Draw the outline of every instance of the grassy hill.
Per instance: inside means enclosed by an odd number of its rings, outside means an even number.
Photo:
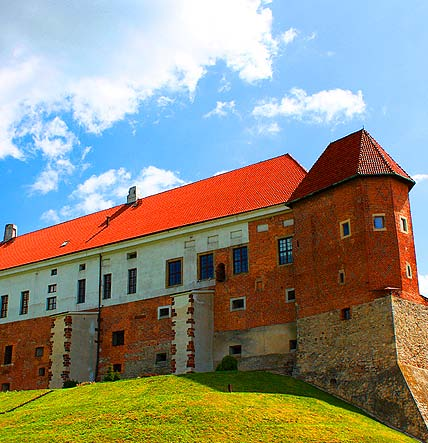
[[[262,372],[230,372],[226,373],[194,374],[183,376],[163,376],[88,385],[51,392],[10,412],[0,414],[0,441],[15,442],[154,442],[286,442],[305,443],[366,442],[395,443],[416,441],[367,417],[359,410],[304,383],[291,378]],[[0,392],[0,412],[7,411],[43,393],[45,391]],[[231,383],[233,392],[227,392]]]

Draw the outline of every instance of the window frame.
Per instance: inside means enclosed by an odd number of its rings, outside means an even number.
[[[242,311],[246,310],[246,296],[243,296],[239,297],[234,297],[230,299],[230,312],[241,311]],[[243,306],[241,307],[234,307],[233,304],[239,301],[241,301],[243,302]]]
[[[58,272],[57,268],[52,268],[54,269],[51,269],[50,275],[52,276],[56,276]]]
[[[249,272],[249,264],[248,245],[243,245],[245,246],[234,247],[232,250],[233,272],[234,276],[235,275],[241,274]]]
[[[8,307],[9,297],[6,293],[5,295],[2,295],[0,301],[0,318],[7,318],[8,312]]]
[[[236,357],[237,356],[241,356],[242,354],[242,346],[241,344],[237,344],[235,345],[229,345],[229,355]]]
[[[286,288],[286,302],[289,303],[295,303],[296,300],[295,295],[295,288]],[[293,298],[289,298],[289,294],[292,293],[294,294],[294,296]]]
[[[48,292],[49,294],[54,293],[58,292],[57,291],[57,284],[55,283],[51,284],[49,284],[48,287]]]
[[[46,302],[46,310],[49,311],[56,310],[57,306],[57,297],[55,296],[50,296],[52,297],[47,297]]]
[[[170,259],[166,261],[166,287],[172,287],[181,286],[183,283],[183,257],[177,257],[179,258]],[[171,267],[176,264],[178,263],[180,264],[179,269],[179,271],[174,270],[174,272],[171,272]],[[179,276],[179,282],[175,281],[177,276]]]
[[[125,331],[123,330],[119,330],[117,331],[112,331],[112,346],[116,347],[117,346],[124,346],[125,344]]]
[[[169,318],[171,317],[171,305],[166,305],[164,306],[159,306],[157,310],[158,314],[157,316],[158,320]],[[161,311],[166,309],[168,310],[168,314],[161,315]]]
[[[411,264],[407,262],[406,262],[405,266],[406,272],[406,276],[408,279],[412,279],[413,278],[413,274]]]
[[[214,254],[215,253],[211,252],[204,253],[198,254],[198,280],[200,281],[209,280],[214,278]],[[208,263],[203,263],[204,259],[208,259]]]
[[[137,268],[132,268],[128,269],[128,275],[127,290],[127,294],[136,294],[137,292]]]
[[[340,235],[341,239],[347,238],[351,237],[352,234],[351,223],[350,219],[346,219],[348,220],[341,221],[339,224],[340,228]],[[346,235],[345,231],[345,228],[346,224],[348,227],[348,232]]]
[[[293,248],[292,241],[293,237],[292,236],[288,236],[286,237],[280,238],[277,240],[278,252],[278,263],[279,265],[283,265],[292,264],[293,262]]]
[[[80,304],[85,303],[86,297],[86,279],[79,279],[78,281],[77,300],[77,304]]]
[[[39,358],[43,356],[44,354],[44,348],[43,346],[39,346],[35,348],[35,357]]]
[[[4,365],[11,365],[13,362],[13,345],[7,345],[4,347],[3,364]]]
[[[157,352],[155,356],[155,365],[164,364],[166,364],[168,360],[168,356],[167,352]]]
[[[409,233],[409,226],[407,217],[401,215],[399,216],[400,230],[401,232],[407,234]]]
[[[102,296],[103,300],[111,299],[112,293],[112,274],[110,273],[105,273],[107,274],[103,274],[103,289]]]
[[[20,315],[24,315],[28,314],[29,300],[30,295],[30,291],[28,290],[21,291],[20,309],[19,314]]]
[[[386,231],[385,214],[386,213],[379,213],[375,214],[372,214],[372,222],[373,230],[376,231]],[[376,221],[377,219],[381,219],[382,221],[382,227],[377,227],[376,225]]]

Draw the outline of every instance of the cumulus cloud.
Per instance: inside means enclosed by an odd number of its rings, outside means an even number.
[[[420,293],[426,297],[428,298],[428,275],[419,275],[419,285]]]
[[[182,185],[186,183],[175,172],[158,168],[154,166],[148,166],[140,171],[134,178],[126,168],[111,169],[98,175],[93,175],[78,186],[69,197],[70,203],[57,210],[50,209],[42,214],[42,220],[48,223],[57,223],[61,221],[111,207],[117,204],[125,202],[128,191],[131,186],[137,186],[138,196],[141,197],[157,193]]]
[[[297,37],[298,33],[297,29],[293,28],[289,28],[288,30],[283,33],[282,37],[282,41],[287,45],[293,42],[296,37]]]
[[[214,109],[204,115],[204,118],[208,118],[214,116],[224,117],[229,113],[235,113],[235,103],[234,101],[226,102],[217,101],[216,106]]]
[[[337,123],[354,117],[363,115],[365,111],[365,104],[361,90],[355,94],[349,90],[338,89],[326,90],[310,95],[302,89],[297,88],[293,88],[288,95],[284,96],[279,102],[277,99],[272,99],[255,107],[252,112],[254,116],[259,117],[272,118],[280,116],[287,117],[319,123]]]
[[[411,177],[415,180],[416,183],[420,183],[420,182],[428,180],[428,174],[416,174]]]

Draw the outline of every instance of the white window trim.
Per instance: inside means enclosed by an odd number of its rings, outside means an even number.
[[[158,320],[168,318],[172,317],[171,316],[171,307],[170,305],[166,305],[164,306],[159,306],[158,309]],[[161,317],[161,310],[163,310],[164,309],[168,309],[168,315],[162,315]]]
[[[400,230],[403,234],[404,233],[408,234],[409,232],[409,226],[408,222],[407,217],[401,215],[399,216]],[[403,228],[403,221],[405,221],[406,229]]]
[[[386,222],[385,218],[385,214],[383,213],[375,213],[377,214],[372,214],[372,222],[373,230],[376,231],[386,231],[386,227],[385,222]],[[376,228],[375,225],[374,221],[376,217],[382,217],[383,219],[383,227],[381,228]]]
[[[293,299],[289,299],[289,293],[292,291],[294,291],[294,297],[295,295],[295,288],[286,288],[286,302],[289,303],[295,303],[295,298]]]
[[[246,298],[244,295],[243,297],[239,297],[231,298],[230,301],[230,311],[239,311],[246,310]],[[244,304],[244,306],[240,308],[233,308],[233,302],[239,300],[243,300]]]
[[[411,265],[407,262],[406,263],[406,274],[407,278],[412,279],[412,269]]]

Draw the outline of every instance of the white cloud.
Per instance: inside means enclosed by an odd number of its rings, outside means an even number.
[[[226,102],[217,101],[216,106],[214,109],[207,113],[202,117],[207,118],[214,116],[224,117],[229,113],[235,113],[235,103],[234,101]]]
[[[350,119],[354,117],[363,115],[365,111],[365,104],[361,90],[354,94],[352,91],[340,89],[328,90],[321,91],[312,95],[308,95],[306,91],[298,88],[293,88],[288,95],[284,96],[279,103],[276,98],[255,107],[252,112],[254,116],[259,117],[273,118],[279,116],[288,117],[305,120],[318,123],[335,123]]]
[[[419,275],[418,277],[419,281],[419,285],[420,293],[426,297],[428,298],[428,275]]]
[[[414,182],[419,183],[423,181],[428,180],[428,174],[416,174],[411,177],[416,181]]]
[[[282,41],[287,45],[293,42],[296,37],[297,37],[298,33],[298,31],[294,28],[290,28],[282,34]]]
[[[115,169],[111,169],[99,175],[93,175],[78,186],[69,197],[71,203],[64,206],[58,210],[51,209],[43,213],[41,217],[42,220],[49,223],[57,223],[63,220],[105,209],[121,203],[125,202],[128,191],[131,186],[137,186],[138,197],[142,197],[153,194],[185,184],[185,182],[174,172],[158,168],[154,166],[149,166],[142,169],[137,176],[133,177],[131,173],[124,168]]]

